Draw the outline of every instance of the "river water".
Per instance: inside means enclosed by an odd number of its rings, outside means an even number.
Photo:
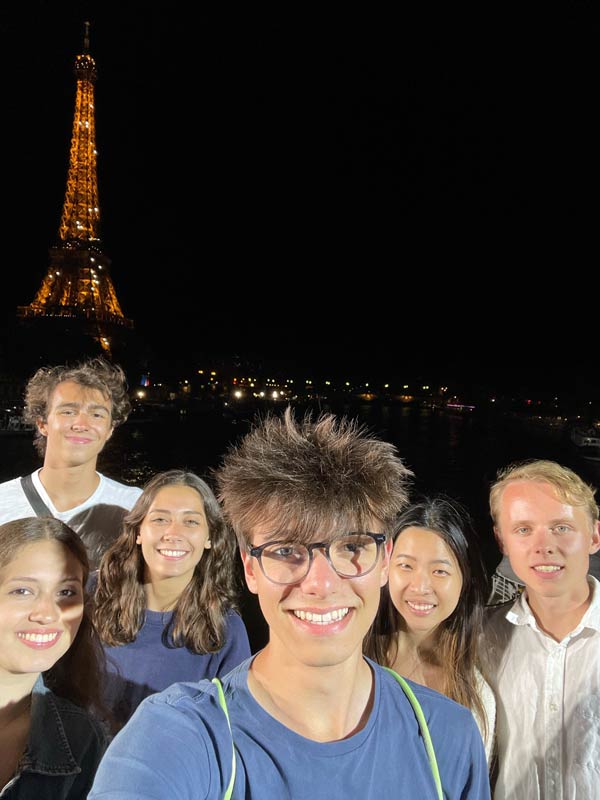
[[[583,459],[569,442],[566,431],[549,430],[546,426],[480,411],[451,413],[429,408],[364,403],[333,408],[321,406],[312,410],[332,410],[360,420],[379,436],[395,444],[406,465],[415,473],[414,486],[416,492],[443,492],[463,502],[471,511],[480,539],[483,555],[490,575],[500,558],[495,543],[487,507],[488,488],[499,468],[513,461],[529,458],[549,458],[571,467],[590,483],[600,487],[600,463]],[[248,430],[253,418],[253,412],[224,415],[218,411],[204,414],[140,422],[130,421],[117,430],[99,459],[99,471],[127,483],[141,485],[156,472],[172,468],[188,468],[211,482],[211,470],[217,466],[224,451]],[[33,448],[31,435],[0,436],[0,481],[31,472],[40,463]],[[253,597],[244,596],[242,607],[253,646],[259,647],[265,632]]]

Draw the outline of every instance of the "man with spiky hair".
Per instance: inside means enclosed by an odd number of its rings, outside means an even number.
[[[362,643],[377,611],[381,586],[387,581],[390,550],[389,530],[396,515],[408,504],[407,488],[411,475],[393,447],[350,420],[325,413],[313,421],[310,414],[298,422],[289,408],[282,416],[267,416],[227,453],[215,476],[226,517],[237,537],[246,581],[251,592],[256,593],[270,632],[266,646],[222,679],[223,686],[207,682],[176,685],[144,701],[110,746],[97,774],[90,800],[147,800],[151,798],[227,798],[316,800],[397,797],[414,799],[441,797],[482,800],[489,797],[489,780],[483,744],[471,711],[436,692],[401,679],[363,656]]]

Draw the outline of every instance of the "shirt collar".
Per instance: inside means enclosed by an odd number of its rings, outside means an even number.
[[[591,591],[591,601],[589,606],[577,627],[572,631],[571,636],[577,634],[586,627],[594,630],[600,633],[600,584],[597,579],[590,575],[587,575],[588,581]],[[535,618],[527,602],[527,592],[525,589],[519,596],[512,606],[505,614],[505,618],[514,625],[528,625],[538,630],[538,628]]]
[[[66,775],[78,774],[81,770],[72,753],[60,715],[57,699],[51,691],[44,685],[41,675],[33,688],[31,711],[31,723],[27,747],[21,763],[21,769],[24,771],[55,775],[59,774]]]

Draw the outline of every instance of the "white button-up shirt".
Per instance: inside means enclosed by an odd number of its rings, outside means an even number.
[[[494,800],[600,800],[600,582],[588,575],[592,593],[591,603],[578,626],[559,643],[539,629],[523,593],[513,604],[488,609],[481,649],[486,676],[496,696],[496,737],[498,756],[498,775],[493,794]]]

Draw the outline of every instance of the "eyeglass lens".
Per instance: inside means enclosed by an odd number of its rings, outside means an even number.
[[[337,573],[343,577],[357,577],[372,569],[377,559],[378,551],[377,542],[369,535],[356,533],[347,535],[334,539],[328,546],[330,562]],[[307,547],[301,544],[275,542],[262,549],[261,565],[266,577],[278,583],[292,583],[302,579],[308,573],[311,547]]]

